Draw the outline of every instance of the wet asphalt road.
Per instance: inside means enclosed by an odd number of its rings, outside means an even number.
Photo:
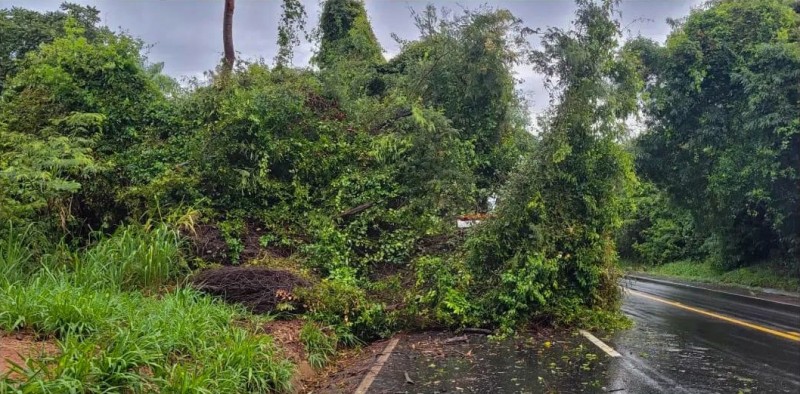
[[[636,388],[635,392],[661,391],[680,392],[779,392],[800,393],[800,342],[660,302],[628,292],[622,309],[634,322],[634,328],[615,334],[608,343],[621,353],[628,370],[610,378],[630,382],[629,387]],[[800,333],[800,308],[721,293],[638,280],[626,283],[629,289],[754,324],[773,331]]]
[[[369,393],[536,393],[540,392],[691,393],[800,393],[800,340],[782,337],[775,333],[800,333],[800,308],[715,292],[641,280],[627,280],[624,287],[634,291],[626,293],[622,310],[633,320],[633,328],[608,335],[595,334],[620,353],[621,357],[612,358],[578,334],[559,334],[494,342],[478,335],[470,336],[467,342],[444,344],[444,340],[455,335],[446,333],[427,333],[410,335],[401,341],[371,387]],[[654,297],[742,321],[744,326],[649,298]],[[747,327],[749,323],[773,333]]]

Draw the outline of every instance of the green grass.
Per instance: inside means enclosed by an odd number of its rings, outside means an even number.
[[[336,353],[337,339],[333,334],[330,335],[323,332],[315,323],[307,322],[301,329],[299,337],[305,348],[307,358],[310,365],[314,368],[318,369],[325,366]]]
[[[264,392],[288,391],[294,367],[278,355],[271,338],[259,332],[257,319],[242,309],[219,302],[186,288],[158,292],[159,287],[179,275],[182,269],[177,247],[177,237],[167,228],[130,228],[120,231],[84,252],[68,254],[63,258],[44,256],[38,260],[40,268],[29,275],[21,268],[30,266],[31,255],[15,252],[12,258],[3,257],[1,269],[11,274],[10,279],[0,282],[0,331],[26,330],[57,339],[60,353],[39,359],[30,359],[15,368],[21,379],[0,376],[0,392],[50,393],[165,392],[173,393]],[[26,245],[24,235],[0,239],[0,250],[10,245]]]
[[[709,261],[700,262],[696,261],[679,261],[652,267],[638,267],[634,269],[653,274],[687,279],[709,283],[727,284],[751,287],[771,288],[795,292],[800,291],[800,279],[783,273],[780,269],[768,264],[762,264],[739,268],[729,271],[724,271],[716,267]]]

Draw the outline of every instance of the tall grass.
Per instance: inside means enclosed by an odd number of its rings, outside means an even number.
[[[0,232],[0,287],[7,286],[25,279],[32,269],[32,262],[33,258],[32,247],[30,242],[31,226],[22,229],[16,228],[10,223],[7,228]]]
[[[112,287],[129,290],[134,289],[159,287],[174,279],[185,267],[180,257],[180,242],[177,232],[165,224],[159,224],[154,227],[135,225],[122,226],[110,237],[104,238],[78,258],[73,259],[72,264],[75,280],[82,284],[89,286]]]
[[[57,338],[60,352],[45,358],[30,359],[15,369],[18,378],[0,375],[0,392],[53,393],[71,392],[90,393],[126,392],[225,393],[288,391],[293,369],[291,364],[277,355],[271,338],[247,327],[253,317],[243,309],[223,304],[189,289],[180,288],[157,296],[147,296],[138,289],[148,288],[148,294],[175,279],[183,270],[179,239],[176,233],[165,225],[152,226],[126,226],[83,252],[68,253],[66,258],[34,257],[22,233],[6,236],[0,244],[13,246],[2,251],[3,273],[13,278],[0,287],[0,331],[28,330]]]
[[[237,323],[247,318],[247,313],[243,310],[217,302],[190,289],[180,289],[158,298],[144,296],[138,293],[97,293],[61,280],[56,288],[44,284],[55,284],[49,279],[13,289],[20,295],[9,302],[9,294],[0,295],[0,307],[7,312],[0,320],[0,328],[5,330],[28,326],[42,332],[55,333],[59,339],[60,354],[49,358],[29,361],[16,371],[25,377],[22,382],[12,383],[9,378],[0,384],[26,392],[79,392],[90,393],[130,391],[181,392],[258,392],[287,391],[293,371],[291,363],[277,356],[271,338],[248,330]],[[73,296],[72,307],[64,302]]]

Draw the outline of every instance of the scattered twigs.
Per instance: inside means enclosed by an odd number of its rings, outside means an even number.
[[[362,204],[355,207],[342,212],[338,215],[341,219],[342,218],[359,213],[373,206],[375,202],[369,202]]]
[[[468,336],[466,335],[461,335],[463,336],[452,337],[445,340],[444,341],[443,343],[445,344],[449,344],[459,342],[464,342],[468,341]]]

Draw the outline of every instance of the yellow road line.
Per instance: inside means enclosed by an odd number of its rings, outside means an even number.
[[[767,333],[786,339],[798,342],[800,342],[800,336],[795,333],[781,331],[730,317],[701,309],[688,306],[678,302],[671,301],[630,289],[626,290],[632,294],[683,309],[687,310],[707,316],[719,319],[727,322]]]

